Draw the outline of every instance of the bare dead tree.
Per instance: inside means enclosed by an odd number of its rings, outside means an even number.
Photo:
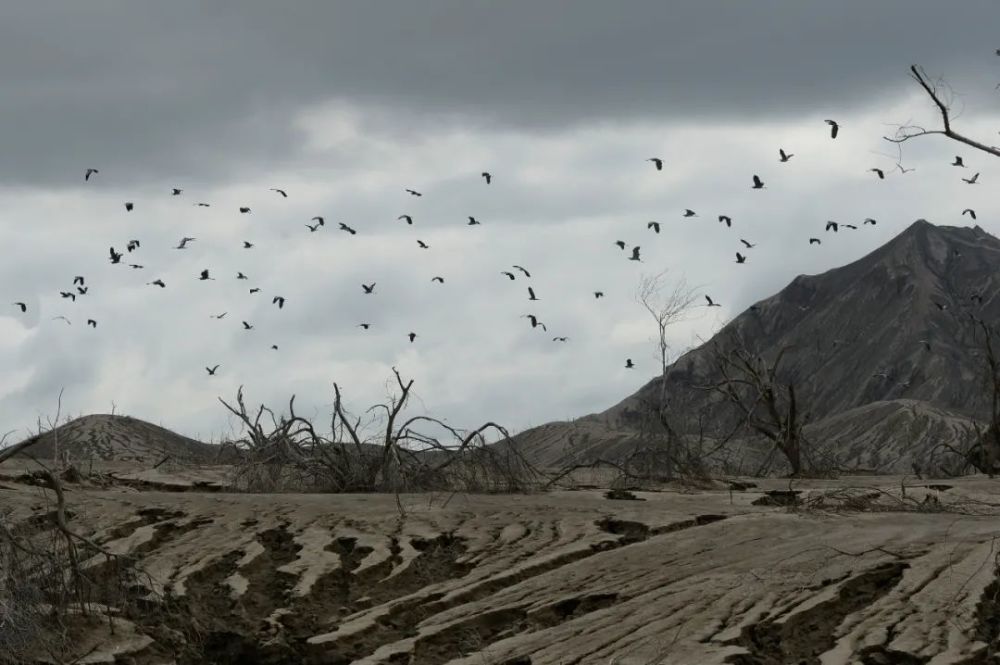
[[[1000,148],[989,145],[958,132],[953,128],[954,114],[952,108],[954,94],[950,87],[940,78],[932,80],[923,69],[917,65],[911,65],[910,70],[910,76],[918,83],[931,99],[941,117],[942,125],[941,129],[928,129],[922,126],[909,124],[899,126],[894,137],[882,137],[887,141],[900,144],[917,137],[931,135],[940,135],[1000,158]]]
[[[643,275],[636,289],[635,299],[655,322],[657,332],[655,341],[660,368],[657,390],[653,398],[644,400],[643,409],[647,438],[656,439],[655,445],[644,447],[642,456],[648,463],[652,457],[662,458],[662,472],[666,479],[675,476],[679,453],[677,446],[680,438],[676,428],[671,424],[669,385],[670,372],[677,355],[670,344],[669,331],[673,326],[690,318],[697,295],[697,288],[688,284],[683,276],[671,285],[667,283],[667,271],[662,271],[654,275]],[[632,451],[631,460],[637,459],[636,451]]]
[[[771,361],[749,350],[739,334],[731,333],[723,338],[713,341],[713,358],[719,379],[698,388],[714,392],[736,408],[739,423],[745,429],[763,436],[773,444],[771,454],[776,451],[785,457],[793,476],[801,475],[805,471],[808,458],[807,443],[803,431],[810,414],[802,411],[794,381],[778,376],[785,353],[792,347],[782,347]],[[758,475],[764,473],[771,455],[758,470]]]

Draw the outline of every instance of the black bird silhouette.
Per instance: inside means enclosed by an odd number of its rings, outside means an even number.
[[[653,221],[647,222],[647,229],[653,229],[656,234],[660,234],[660,223]]]
[[[645,161],[650,161],[654,163],[656,170],[662,171],[663,165],[663,159],[654,157],[653,158],[649,158]]]
[[[26,312],[27,308],[26,304],[23,302],[15,302],[11,304],[20,308],[21,312],[24,313]]]
[[[531,275],[528,271],[528,270],[521,266],[517,265],[513,265],[512,267],[518,270],[523,273],[526,277],[530,278],[532,276]]]
[[[319,227],[320,226],[324,226],[325,224],[325,218],[322,216],[315,216],[310,220],[312,221],[316,221]]]
[[[830,126],[830,133],[831,139],[836,139],[839,131],[839,124],[833,120],[828,119],[824,121]]]
[[[529,296],[529,300],[534,301],[540,300],[536,297],[532,287],[529,286],[528,289]]]
[[[615,241],[615,245],[617,245],[621,250],[625,250],[626,249],[626,245],[625,241],[617,240],[619,241]]]
[[[89,287],[77,286],[77,290],[80,295],[86,295],[89,289]]]
[[[839,227],[838,223],[834,221],[828,221],[825,227],[825,231],[830,231],[831,229],[835,232],[837,232]]]
[[[683,217],[691,217],[698,216],[696,212],[690,209],[685,209],[685,211],[683,215]]]
[[[821,244],[821,240],[817,238],[809,238],[809,244]]]
[[[128,241],[127,246],[127,251],[132,252],[140,247],[140,241],[134,239]]]
[[[115,251],[114,247],[110,247],[110,262],[113,264],[119,264],[123,255]]]
[[[487,185],[491,184],[492,176],[492,174],[485,171],[481,173],[481,175],[485,180]]]
[[[595,291],[594,294],[595,299],[600,299],[598,298],[604,297],[604,293],[601,291]]]
[[[249,330],[253,329],[253,325],[252,325],[245,321],[242,321],[242,324],[245,330]]]
[[[316,232],[317,230],[321,225],[321,224],[312,225],[306,224],[304,224],[308,227],[311,232]]]
[[[200,281],[213,280],[214,280],[214,278],[210,278],[208,269],[205,269],[201,271],[199,278]]]
[[[506,276],[511,280],[515,280],[515,276],[513,273],[506,271],[502,271],[501,274]]]
[[[868,224],[872,225],[876,225],[878,221],[873,218],[867,218],[863,221],[863,225],[868,225]]]
[[[630,358],[627,358],[626,361],[625,368],[630,369],[634,368],[635,366]]]
[[[142,269],[144,266],[137,264],[128,264],[130,268],[135,269]]]
[[[875,173],[878,177],[880,179],[884,179],[885,175],[883,170],[878,168],[872,168],[868,171]]]
[[[272,344],[271,349],[273,350],[277,350],[279,349],[278,345],[274,344]]]
[[[357,325],[365,330],[368,330],[371,326],[371,324],[369,323],[361,323]]]
[[[417,242],[419,247],[424,249],[428,249],[430,247],[423,241],[418,239]]]
[[[248,280],[248,278],[244,273],[240,272],[239,271],[236,278],[239,280]]]
[[[366,285],[362,282],[362,287],[365,294],[374,294],[375,290],[376,283],[371,283],[371,285]]]
[[[153,285],[158,286],[161,288],[165,288],[165,283],[161,280],[163,279],[157,279],[147,284],[149,285]]]
[[[281,309],[282,309],[285,302],[285,298],[281,296],[275,296],[272,300],[272,304],[277,304],[280,310]]]
[[[981,173],[977,172],[970,178],[962,178],[963,181],[969,184],[976,184],[978,180],[978,178],[980,174]]]
[[[89,181],[91,175],[100,173],[99,172],[99,170],[95,168],[87,168],[85,172],[85,181]]]
[[[968,214],[973,220],[977,219],[975,211],[972,209],[965,209],[962,211],[962,215],[964,215]]]
[[[220,320],[224,318],[227,314],[229,312],[223,312],[223,313],[215,315],[211,315],[211,318],[219,319]]]
[[[87,325],[91,326],[91,327],[96,329],[97,325],[97,321],[93,319],[87,319]]]
[[[249,249],[254,247],[253,243],[249,241],[243,241],[243,248],[245,249]]]
[[[740,242],[745,245],[746,248],[751,249],[749,248],[753,248],[757,245],[749,242],[744,239],[740,238]]]
[[[177,196],[181,194],[183,190],[179,188],[172,188],[172,194],[173,196]]]
[[[253,287],[255,288],[250,288],[249,291],[250,294],[255,294],[260,292],[262,290],[258,287]]]
[[[188,242],[196,241],[196,238],[190,237],[183,237],[178,244],[174,249],[182,250],[185,249]]]
[[[564,342],[568,341],[569,338],[565,336],[558,336],[553,338],[554,343],[555,342]]]
[[[847,223],[841,225],[845,228],[847,228],[853,230],[857,230],[858,226],[851,224],[845,224]]]
[[[412,225],[413,221],[411,216],[407,214],[402,214],[404,215],[401,215],[396,219],[401,220],[405,220],[407,224]]]
[[[217,369],[221,366],[217,364],[212,368],[206,367],[205,368],[209,376],[215,376]]]
[[[85,280],[83,276],[75,276],[73,280],[73,285],[78,285],[76,284],[83,285],[85,281]]]
[[[741,264],[745,263],[746,259],[747,258],[738,252],[736,252],[736,262],[740,264]]]
[[[721,223],[725,223],[727,227],[731,228],[732,222],[731,218],[729,216],[723,215],[719,215],[717,220]]]
[[[407,334],[410,342],[412,344],[417,336],[417,333],[411,332]]]
[[[442,284],[445,282],[444,281],[443,277],[437,276],[433,277],[432,276],[432,282],[437,282]]]
[[[125,202],[124,205],[126,211],[130,212],[133,210],[134,206],[133,202]]]
[[[762,189],[766,187],[763,182],[758,175],[754,174],[753,177],[753,182],[752,189]]]
[[[468,216],[468,221],[467,225],[481,225],[481,223],[472,216]]]
[[[629,260],[634,261],[640,261],[640,246],[636,246],[632,248],[632,254]]]
[[[721,305],[717,303],[715,303],[711,297],[707,295],[704,296],[708,304],[706,305],[709,307],[721,307]]]
[[[539,321],[535,315],[532,314],[522,315],[521,319],[522,318],[528,318],[532,328],[540,327],[544,330],[547,331],[546,327],[543,323]]]
[[[421,197],[422,193],[416,191],[411,189],[406,189],[405,191],[410,194],[414,196]]]
[[[284,198],[287,198],[287,193],[283,189],[275,188],[270,188],[270,191],[273,191],[279,194]]]
[[[247,214],[251,212],[251,208],[244,206],[243,207],[239,207],[239,211],[243,214]]]
[[[72,325],[70,320],[67,317],[63,316],[56,316],[51,318],[53,319],[51,320],[61,320],[65,321],[68,325]]]
[[[951,165],[953,166],[965,168],[964,159],[960,156],[955,156],[955,160],[954,161]]]
[[[779,149],[779,162],[787,162],[795,155],[786,153],[783,149]]]
[[[340,230],[346,231],[353,235],[356,234],[356,230],[352,228],[346,224],[341,222],[339,225]]]
[[[210,204],[208,203],[203,202],[200,202],[193,204],[197,207],[210,207]]]

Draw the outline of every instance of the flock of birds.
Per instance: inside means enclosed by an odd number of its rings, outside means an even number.
[[[140,239],[129,239],[121,252],[113,246],[108,249],[111,264],[124,265],[134,270],[144,270],[143,264],[128,261],[127,257],[134,256],[142,246]],[[85,276],[76,275],[67,291],[59,291],[60,297],[74,302],[87,295],[89,290]],[[520,277],[531,279],[531,271],[520,265],[512,265],[510,270],[504,270],[499,273],[513,282]],[[735,263],[746,265],[749,251],[758,245],[743,238],[739,238],[742,247],[735,252]],[[317,215],[304,224],[310,233],[315,233],[326,226],[325,216]],[[837,233],[842,229],[858,230],[858,225],[826,221],[824,231]],[[528,313],[521,316],[527,320],[532,329],[539,329],[547,333],[548,329],[536,314]],[[183,236],[172,249],[185,250],[198,238]],[[632,245],[627,258],[631,261],[641,262],[641,245]],[[835,120],[824,120],[829,127],[830,140],[838,137],[840,126]],[[767,187],[759,175],[753,173],[750,187],[754,190],[763,190]],[[376,295],[377,282],[359,285],[364,296]],[[779,147],[777,160],[781,163],[788,163],[795,155]],[[284,296],[275,294],[270,302],[280,310],[284,309],[287,300]],[[651,156],[646,161],[651,162],[657,172],[664,169],[664,158]],[[84,173],[85,183],[101,173],[98,168],[87,168]],[[200,281],[215,280],[209,268],[205,268],[197,275]],[[733,219],[728,215],[718,214],[717,221],[732,229]],[[646,228],[656,234],[661,232],[661,222],[649,221]],[[353,236],[358,231],[345,223],[339,222],[338,229]],[[528,284],[527,291],[529,302],[540,301],[532,285]],[[146,284],[163,290],[168,285],[161,279],[154,279]],[[491,185],[494,174],[484,170],[480,175],[486,185]],[[397,219],[411,226],[415,222],[410,214],[400,214]],[[23,314],[29,310],[25,301],[17,301],[12,304]],[[710,295],[705,294],[706,307],[722,307]],[[614,244],[623,252],[629,250],[630,243],[618,239]],[[979,172],[962,180],[971,185],[979,183]],[[684,209],[681,218],[696,218],[699,214],[691,209]],[[885,179],[886,173],[883,169],[870,168],[880,181]],[[279,197],[288,198],[287,190],[279,188],[269,188]],[[966,168],[962,156],[956,156],[951,166]],[[209,376],[215,376],[221,365],[215,365],[204,369]],[[571,339],[563,334],[552,337],[553,342],[564,343]],[[405,192],[413,197],[423,197],[423,193],[406,187]],[[134,201],[124,201],[124,209],[129,213],[135,209]],[[468,216],[467,226],[477,226],[482,223],[473,216]],[[241,327],[246,331],[253,331],[254,325],[244,319]],[[411,330],[406,335],[410,343],[414,343],[419,335]],[[252,214],[250,206],[238,206],[239,214]],[[241,246],[246,250],[254,249],[254,243],[244,239]],[[818,237],[808,237],[809,245],[819,245],[823,241]],[[421,239],[415,239],[419,249],[430,249],[429,245]],[[363,330],[369,330],[373,325],[369,322],[361,322],[356,325]],[[878,224],[874,218],[865,218],[860,226]],[[966,209],[961,214],[977,219],[974,209]],[[89,317],[85,323],[92,328],[97,328],[98,321]],[[632,369],[636,366],[631,358],[626,358],[625,369]],[[171,196],[182,196],[183,189],[171,188]],[[444,277],[437,275],[430,280],[435,283],[444,284]],[[60,315],[52,318],[71,324],[70,318]],[[211,317],[218,320],[224,319],[229,312],[222,312]],[[604,297],[604,291],[593,291],[595,300]],[[249,280],[243,272],[237,272],[236,280]],[[251,295],[262,292],[259,287],[248,287]],[[209,202],[194,202],[197,207],[211,207]],[[912,170],[896,166],[904,174]],[[277,350],[279,346],[272,344],[270,349]]]

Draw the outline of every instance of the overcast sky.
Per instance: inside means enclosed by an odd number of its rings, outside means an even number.
[[[655,376],[654,328],[632,295],[641,276],[667,269],[724,305],[699,309],[671,334],[677,351],[697,343],[755,301],[770,296],[800,273],[814,274],[862,257],[920,217],[939,224],[968,225],[963,208],[975,208],[986,231],[1000,232],[999,161],[933,136],[903,146],[901,174],[895,147],[879,138],[904,121],[936,123],[932,108],[906,73],[917,62],[955,88],[960,128],[992,145],[999,129],[1000,5],[990,2],[649,2],[426,0],[422,2],[137,2],[43,0],[6,6],[0,28],[0,231],[0,430],[28,430],[40,415],[53,415],[61,387],[64,413],[125,412],[207,440],[227,430],[230,421],[216,399],[245,384],[249,402],[284,403],[293,392],[304,414],[327,414],[336,380],[357,412],[384,395],[392,366],[415,380],[416,408],[468,428],[492,419],[515,429],[604,410]],[[123,249],[130,238],[142,245],[122,261],[145,266],[110,265],[107,248]],[[858,224],[869,216],[879,225],[823,234],[826,219]],[[84,275],[89,291],[72,302],[59,296]],[[642,262],[630,262],[614,241],[641,246]],[[500,274],[515,263],[532,272],[512,282]],[[840,121],[840,137],[830,140],[826,118]],[[313,234],[305,226],[317,214],[327,225]],[[183,235],[198,238],[184,251],[172,249]],[[547,324],[548,332],[530,328],[529,312]],[[948,166],[956,153],[964,156],[968,171]],[[763,177],[766,190],[750,190],[752,174]],[[733,217],[731,230],[715,221],[720,213]],[[363,295],[361,283],[377,282],[375,295]],[[975,187],[959,179],[980,170]],[[659,236],[645,227],[653,219],[663,226]],[[796,156],[779,164],[778,147]],[[645,159],[663,157],[661,173]],[[196,279],[208,267],[215,282]],[[26,301],[26,314],[6,302]],[[84,183],[88,166],[101,171]],[[744,252],[740,237],[758,245]],[[882,182],[868,168],[887,171]]]

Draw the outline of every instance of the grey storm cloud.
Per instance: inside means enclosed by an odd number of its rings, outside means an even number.
[[[0,178],[7,183],[66,182],[88,165],[115,171],[120,182],[169,178],[176,183],[237,177],[262,160],[278,163],[294,157],[302,138],[288,118],[306,105],[337,99],[383,111],[377,130],[404,133],[435,127],[443,113],[468,124],[541,129],[597,120],[620,122],[636,118],[725,118],[784,117],[819,107],[836,113],[877,99],[908,83],[905,68],[915,60],[957,83],[980,76],[993,64],[967,45],[990,44],[1000,20],[1000,5],[985,0],[956,3],[902,0],[823,3],[789,0],[754,2],[661,2],[431,0],[401,3],[366,0],[331,2],[137,2],[47,0],[6,6],[0,28],[0,72],[6,92],[0,99],[0,122],[6,129],[0,151]]]

